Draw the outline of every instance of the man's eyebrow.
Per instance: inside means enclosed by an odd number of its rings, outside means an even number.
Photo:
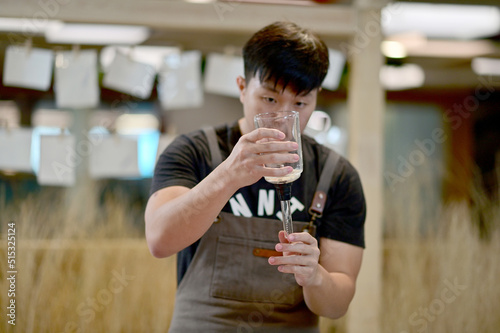
[[[278,92],[278,90],[277,90],[275,85],[274,85],[269,82],[265,82],[261,83],[262,84],[260,85],[264,88],[273,92]]]
[[[301,93],[296,96],[298,96],[306,98],[310,97],[313,90],[310,91],[306,91],[302,92]]]
[[[265,89],[275,93],[280,93],[283,91],[279,91],[274,84],[268,81],[260,83],[262,84],[260,85]],[[308,97],[310,94],[312,90],[308,91],[303,91],[300,93],[296,94],[296,96],[301,97]]]

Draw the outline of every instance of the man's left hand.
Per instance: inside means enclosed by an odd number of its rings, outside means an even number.
[[[283,252],[283,256],[270,257],[268,262],[272,265],[277,265],[280,272],[294,274],[297,283],[301,286],[305,287],[319,282],[315,280],[319,277],[318,271],[320,251],[318,247],[317,239],[308,233],[307,232],[293,233],[286,238],[284,231],[280,231],[279,236],[280,243],[275,246],[276,251]]]

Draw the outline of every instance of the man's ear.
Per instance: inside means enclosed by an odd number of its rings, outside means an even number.
[[[238,76],[236,79],[237,85],[240,92],[240,100],[243,104],[243,100],[246,86],[246,80],[242,76]]]

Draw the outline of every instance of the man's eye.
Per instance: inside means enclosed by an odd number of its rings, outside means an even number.
[[[264,99],[266,102],[273,103],[275,102],[275,99],[271,97],[264,97]]]
[[[295,104],[299,107],[303,107],[306,106],[306,103],[302,102],[298,102]]]

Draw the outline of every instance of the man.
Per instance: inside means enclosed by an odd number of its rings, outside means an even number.
[[[298,149],[295,143],[277,142],[285,136],[278,130],[254,127],[254,116],[261,113],[283,110],[299,111],[301,131],[305,126],[316,105],[317,96],[328,68],[328,49],[316,35],[289,22],[277,22],[262,29],[252,36],[243,49],[246,76],[237,78],[244,115],[237,123],[218,127],[213,131],[198,131],[178,137],[161,155],[156,168],[150,198],[145,212],[147,242],[152,254],[160,258],[178,253],[178,289],[170,332],[255,332],[318,332],[318,315],[337,319],[345,314],[354,295],[356,279],[361,265],[364,241],[365,202],[358,174],[348,161],[306,136],[302,140],[304,170],[301,177],[293,183],[291,201],[294,221],[315,222],[316,234],[298,230],[286,239],[279,220],[280,208],[273,185],[266,182],[264,176],[281,177],[291,172],[291,167],[265,168],[264,164],[282,164],[297,161],[298,155],[286,153]],[[316,214],[314,205],[322,208]],[[326,203],[316,199],[323,199],[327,195]]]

